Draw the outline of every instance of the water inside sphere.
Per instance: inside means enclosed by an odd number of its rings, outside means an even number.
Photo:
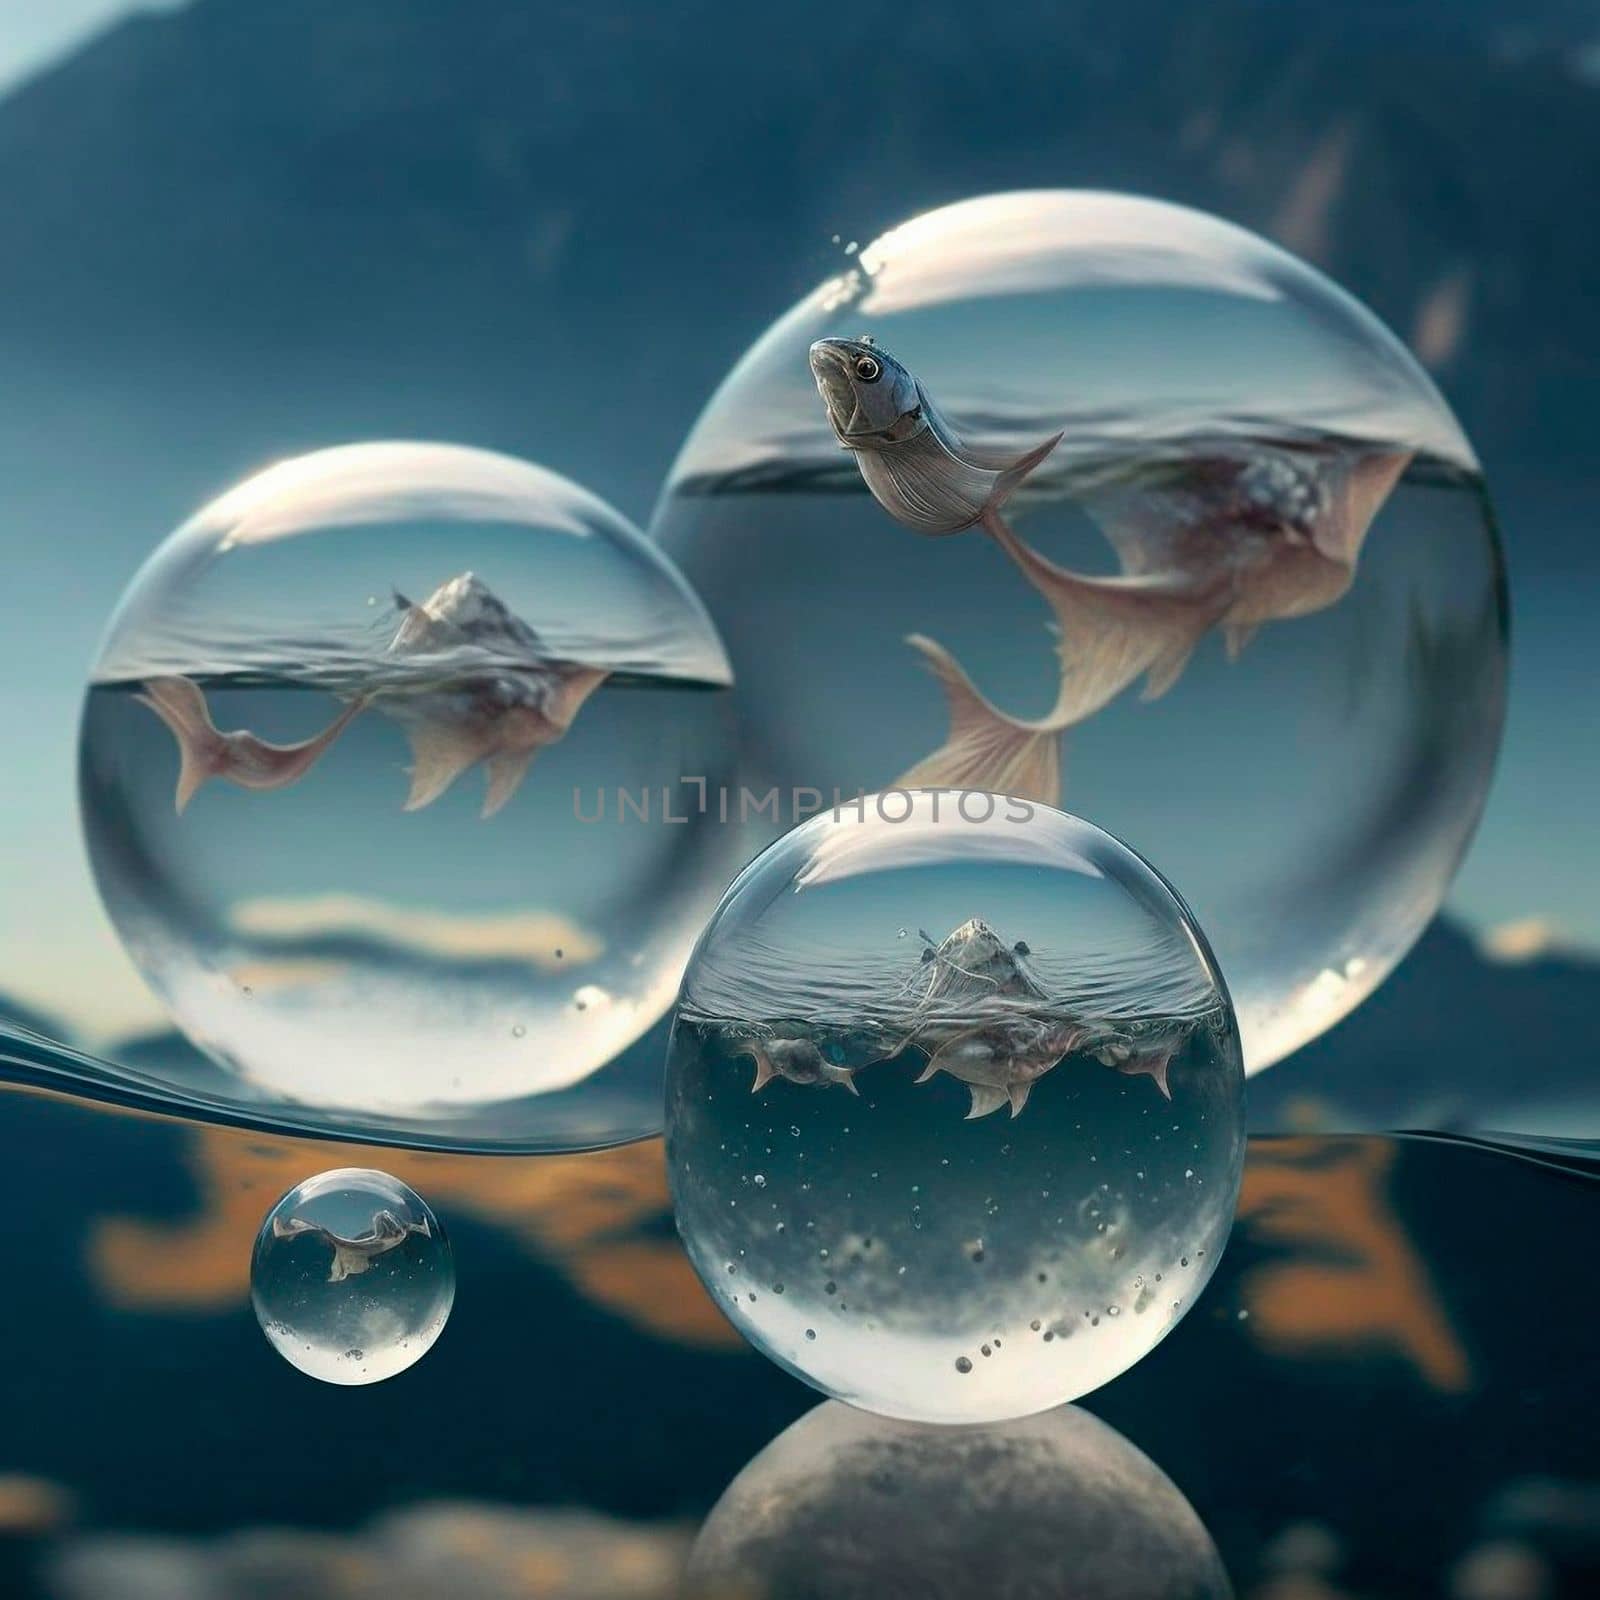
[[[953,1429],[890,1421],[829,1401],[798,1420],[753,1459],[726,1490],[700,1531],[689,1560],[686,1593],[697,1600],[865,1600],[887,1595],[952,1596],[1071,1596],[1073,1600],[1229,1600],[1232,1592],[1215,1545],[1193,1508],[1155,1463],[1103,1422],[1073,1406],[998,1425]]]
[[[436,1342],[453,1305],[455,1282],[452,1250],[435,1214],[421,1197],[402,1181],[377,1170],[348,1168],[323,1172],[295,1186],[268,1212],[256,1239],[251,1265],[252,1305],[272,1347],[296,1368],[319,1380],[342,1385],[367,1385],[394,1376],[419,1360]]]
[[[1059,812],[997,796],[883,794],[795,828],[741,874],[708,925],[686,972],[667,1061],[667,1159],[678,1227],[696,1269],[728,1317],[755,1346],[823,1392],[885,1415],[932,1422],[988,1421],[1038,1412],[1091,1391],[1139,1360],[1185,1315],[1215,1266],[1232,1222],[1243,1157],[1243,1074],[1233,1012],[1208,950],[1181,904],[1151,868],[1099,828]]]
[[[989,789],[1066,805],[1129,840],[1181,885],[1228,975],[1252,1072],[1323,1031],[1378,984],[1435,912],[1478,818],[1501,732],[1506,646],[1503,577],[1493,518],[1473,450],[1427,375],[1375,318],[1314,269],[1253,234],[1191,210],[1126,196],[1060,191],[985,196],[926,214],[882,236],[775,323],[734,367],[686,440],[656,511],[651,533],[693,581],[721,630],[735,667],[741,781],[751,789],[852,794],[901,784]]]
[[[557,474],[505,456],[447,445],[388,443],[327,450],[265,470],[204,508],[155,551],[121,601],[91,679],[82,726],[80,776],[84,829],[100,893],[126,948],[188,1037],[242,1080],[241,1094],[425,1123],[512,1101],[526,1149],[602,1145],[659,1129],[659,1058],[645,1051],[617,1060],[667,1009],[697,929],[737,863],[737,841],[689,801],[726,774],[728,667],[713,626],[673,566],[613,509]]]

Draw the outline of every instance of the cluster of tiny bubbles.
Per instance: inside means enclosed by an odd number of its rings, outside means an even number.
[[[1086,1394],[1141,1359],[1190,1308],[1215,1267],[1232,1223],[1243,1158],[1243,1070],[1232,1006],[1204,939],[1173,892],[1138,856],[1095,826],[1052,809],[989,795],[898,791],[810,819],[765,851],[733,883],[691,957],[673,1024],[666,1083],[666,1156],[678,1229],[699,1275],[734,1326],[777,1363],[827,1394],[886,1415],[931,1422],[989,1421],[1030,1414]]]
[[[761,336],[721,384],[684,444],[651,520],[651,534],[698,588],[731,652],[742,781],[787,796],[941,786],[988,789],[1070,807],[1135,842],[1182,888],[1227,972],[1252,1073],[1331,1026],[1380,982],[1436,911],[1478,818],[1501,733],[1506,647],[1503,571],[1492,513],[1474,451],[1431,380],[1396,337],[1317,270],[1250,232],[1182,207],[1107,193],[1043,191],[983,196],[921,215],[864,246]],[[750,853],[776,834],[769,818],[750,815]]]
[[[574,483],[524,460],[446,444],[371,443],[321,451],[262,471],[203,508],[154,551],[121,600],[89,682],[79,753],[83,827],[99,891],[128,953],[184,1032],[259,1116],[277,1106],[314,1108],[349,1129],[479,1132],[533,1150],[596,1147],[659,1131],[659,1050],[629,1049],[666,1014],[694,937],[738,862],[736,841],[698,801],[726,779],[731,747],[728,660],[706,612],[668,559],[617,512]]]
[[[1224,1600],[1233,1594],[1215,1544],[1190,1503],[1157,1466],[1130,1442],[1088,1413],[1071,1406],[1000,1424],[952,1429],[884,1419],[829,1401],[802,1417],[756,1456],[725,1491],[702,1528],[690,1554],[685,1592],[698,1600],[868,1600],[885,1596],[1071,1596],[1075,1600]]]
[[[251,1301],[267,1339],[284,1359],[307,1375],[336,1385],[359,1386],[391,1378],[417,1362],[438,1340],[454,1301],[455,1283],[451,1246],[434,1212],[417,1193],[400,1180],[377,1170],[346,1168],[323,1172],[296,1185],[267,1213],[257,1237],[251,1263]]]

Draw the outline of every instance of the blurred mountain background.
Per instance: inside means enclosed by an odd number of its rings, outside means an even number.
[[[1416,1117],[1422,1057],[1446,1060],[1423,1091],[1564,1076],[1586,1096],[1600,932],[1593,816],[1600,752],[1586,704],[1600,553],[1594,530],[1600,414],[1600,207],[1600,18],[1586,0],[1361,0],[1335,8],[1277,0],[1023,2],[995,9],[868,0],[826,12],[711,1],[523,5],[516,0],[204,0],[123,14],[90,0],[59,8],[50,40],[34,37],[48,8],[13,3],[0,22],[16,43],[0,113],[0,481],[7,486],[0,708],[9,783],[0,860],[0,973],[9,992],[100,1043],[159,1020],[100,917],[78,846],[71,764],[82,675],[110,606],[148,549],[202,500],[268,459],[372,435],[450,438],[530,456],[584,482],[641,521],[698,407],[753,337],[838,262],[838,247],[930,206],[989,189],[1077,185],[1142,191],[1209,209],[1275,237],[1368,301],[1432,369],[1480,450],[1501,513],[1514,590],[1514,693],[1506,749],[1486,825],[1441,929],[1363,1013],[1258,1086],[1265,1105],[1336,1108],[1349,1123]],[[1457,1117],[1512,1116],[1498,1092]]]

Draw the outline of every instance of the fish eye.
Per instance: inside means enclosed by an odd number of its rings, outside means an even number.
[[[871,355],[858,354],[854,362],[855,377],[866,383],[876,382],[881,375],[881,363]]]

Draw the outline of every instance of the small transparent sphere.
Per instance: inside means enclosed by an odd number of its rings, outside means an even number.
[[[659,1129],[659,1070],[650,1052],[619,1056],[666,1012],[695,934],[738,861],[736,841],[692,801],[726,775],[728,668],[717,634],[682,577],[618,512],[556,473],[503,455],[442,444],[376,443],[326,450],[267,469],[206,506],[157,549],[124,594],[91,677],[81,732],[80,777],[85,836],[102,899],[129,953],[191,1041],[240,1079],[239,1095],[334,1110],[356,1129],[367,1119],[482,1127],[531,1149],[601,1146]]]
[[[734,661],[742,781],[825,795],[912,785],[985,788],[1063,805],[1126,838],[1179,883],[1216,947],[1238,1008],[1248,1070],[1259,1070],[1329,1027],[1374,989],[1436,912],[1479,817],[1502,727],[1506,647],[1503,572],[1493,517],[1475,453],[1435,386],[1396,337],[1322,274],[1256,235],[1187,208],[1110,193],[1043,191],[983,196],[921,215],[875,240],[772,325],[727,375],[679,453],[650,529],[708,604]],[[751,817],[751,852],[775,832]]]
[[[1051,809],[997,796],[896,791],[812,819],[772,846],[737,878],[695,949],[674,1020],[667,1075],[667,1157],[678,1228],[697,1271],[733,1324],[765,1354],[825,1393],[886,1415],[932,1422],[988,1421],[1031,1414],[1085,1394],[1134,1364],[1185,1315],[1214,1269],[1232,1223],[1243,1158],[1243,1074],[1233,1010],[1205,942],[1176,896],[1145,863],[1099,828]]]
[[[436,1342],[450,1313],[456,1288],[451,1246],[434,1212],[413,1189],[390,1175],[372,1169],[344,1168],[320,1173],[289,1190],[268,1213],[257,1236],[251,1263],[252,1304],[266,1337],[285,1360],[309,1376],[337,1385],[364,1385],[395,1376],[418,1361]]]
[[[725,1491],[698,1535],[688,1566],[686,1592],[697,1600],[877,1600],[881,1596],[1070,1596],[1072,1600],[1231,1600],[1232,1591],[1215,1545],[1194,1509],[1155,1463],[1109,1426],[1074,1406],[999,1425],[952,1429],[889,1421],[829,1401],[802,1417],[757,1455]]]

